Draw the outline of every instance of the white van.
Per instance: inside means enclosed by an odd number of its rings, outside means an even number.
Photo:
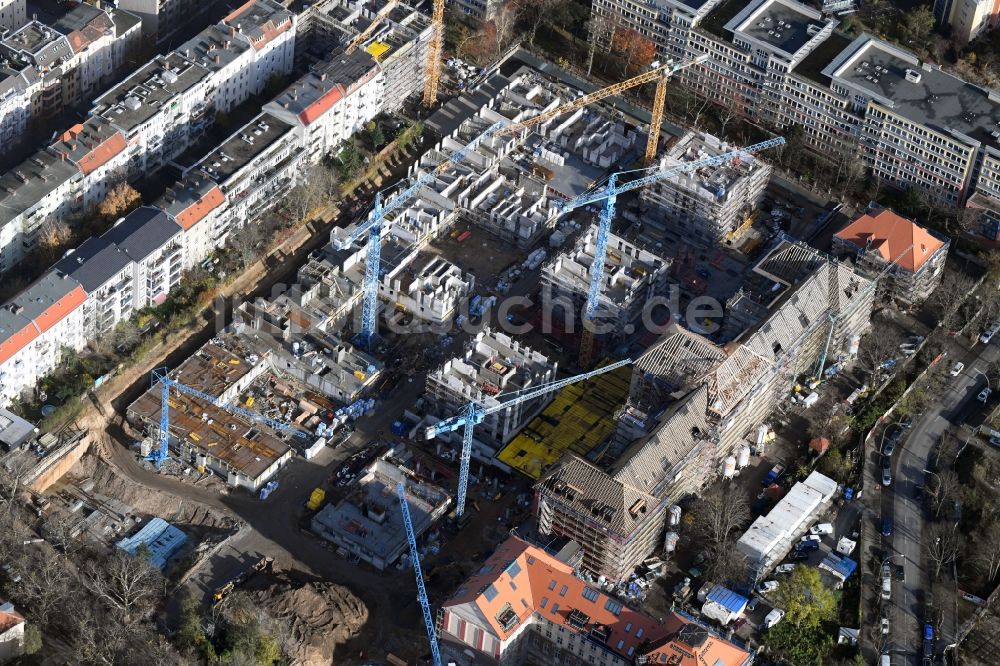
[[[883,577],[882,582],[881,598],[884,600],[890,600],[891,596],[891,587],[892,581],[891,577]]]
[[[764,626],[767,630],[774,626],[783,619],[785,613],[782,609],[774,608],[767,615],[764,620]]]

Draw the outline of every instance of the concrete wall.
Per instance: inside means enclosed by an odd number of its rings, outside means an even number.
[[[27,484],[32,491],[42,493],[59,480],[89,451],[90,443],[90,436],[85,436],[75,443],[54,452],[40,462],[28,475]]]

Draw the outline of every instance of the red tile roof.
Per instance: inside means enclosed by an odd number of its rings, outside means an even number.
[[[854,245],[859,248],[878,252],[886,263],[894,263],[911,272],[915,272],[943,246],[944,242],[934,236],[926,229],[888,209],[882,209],[876,215],[862,214],[842,230],[836,234],[836,238]]]
[[[213,186],[205,195],[176,216],[177,223],[186,231],[192,227],[198,222],[203,219],[213,210],[220,206],[224,201],[224,195],[218,186]]]
[[[2,341],[0,341],[0,364],[6,362],[34,340],[40,333],[34,323],[27,319],[25,326]]]
[[[477,615],[486,618],[494,634],[502,640],[507,639],[535,614],[572,631],[590,631],[596,625],[603,625],[609,633],[605,642],[609,649],[628,659],[633,659],[644,650],[654,649],[652,654],[680,655],[691,659],[675,662],[679,665],[701,666],[701,662],[721,666],[737,666],[744,663],[749,655],[746,651],[721,639],[678,615],[671,615],[662,623],[614,600],[574,575],[572,568],[544,551],[516,537],[512,537],[499,546],[478,572],[469,579],[444,606],[444,610],[469,603],[478,610]],[[689,625],[701,629],[708,638],[699,645],[678,644],[678,632]],[[575,610],[587,615],[585,629],[579,630],[568,623],[568,616]],[[504,612],[517,614],[518,621],[504,626],[498,617]]]
[[[0,611],[0,633],[5,632],[18,625],[24,623],[25,618],[15,611]]]
[[[299,113],[299,118],[303,124],[309,125],[332,108],[335,103],[342,99],[346,95],[342,85],[338,84],[325,93]]]
[[[78,307],[83,304],[87,297],[85,292],[81,286],[78,286],[71,291],[59,300],[55,302],[39,315],[35,318],[34,322],[41,334],[47,331]]]

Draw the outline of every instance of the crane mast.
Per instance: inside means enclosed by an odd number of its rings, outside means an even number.
[[[432,17],[432,29],[428,47],[425,76],[425,85],[423,95],[423,106],[428,108],[434,105],[437,101],[443,42],[445,0],[433,0]]]
[[[621,172],[610,175],[606,186],[599,190],[581,195],[561,205],[562,213],[603,200],[604,204],[599,217],[594,259],[590,272],[590,279],[581,338],[579,361],[581,367],[587,367],[592,360],[594,333],[590,324],[596,315],[603,283],[608,240],[615,210],[617,196],[625,192],[632,191],[678,174],[692,171],[705,167],[716,166],[743,155],[750,155],[785,143],[784,137],[777,137],[747,147],[726,152],[716,156],[686,163],[652,173],[618,186],[618,178],[631,172]]]
[[[456,501],[456,516],[460,518],[464,514],[466,499],[474,426],[483,422],[486,416],[508,409],[574,383],[592,378],[632,363],[632,359],[625,359],[579,375],[547,383],[534,388],[518,392],[513,398],[485,408],[472,401],[467,404],[462,414],[440,422],[425,429],[424,435],[426,439],[431,439],[442,433],[463,429],[463,441],[460,459],[460,473]]]
[[[400,482],[397,486],[397,492],[413,565],[420,604],[424,623],[429,642],[434,666],[442,666],[441,655],[428,597],[422,574],[415,534],[406,497],[406,491],[404,483]]]
[[[434,169],[424,173],[398,194],[392,197],[380,207],[378,197],[372,212],[364,222],[335,236],[333,243],[337,249],[346,249],[363,237],[368,236],[366,267],[364,280],[361,330],[358,336],[360,341],[368,348],[377,332],[377,302],[380,253],[380,227],[385,217],[400,207],[443,172],[460,163],[487,138],[513,135],[525,129],[542,124],[553,118],[576,110],[662,76],[667,76],[687,67],[704,61],[708,56],[700,56],[694,59],[675,64],[671,62],[632,78],[593,92],[550,110],[516,122],[501,120],[495,123],[469,143],[448,157]],[[440,43],[435,46],[433,38],[429,48],[427,86],[425,90],[425,104],[432,79],[436,98],[437,75],[438,69],[432,68],[431,55],[437,47],[440,52]],[[435,13],[439,4],[435,1]]]

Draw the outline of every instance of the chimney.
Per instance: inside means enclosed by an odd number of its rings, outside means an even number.
[[[215,57],[215,62],[216,64],[220,64],[221,60],[221,56],[220,54],[216,54]]]
[[[322,72],[319,77],[321,81],[325,81],[327,77],[327,76],[326,72]]]
[[[229,29],[229,33],[230,37],[235,37],[237,28],[230,25]]]

